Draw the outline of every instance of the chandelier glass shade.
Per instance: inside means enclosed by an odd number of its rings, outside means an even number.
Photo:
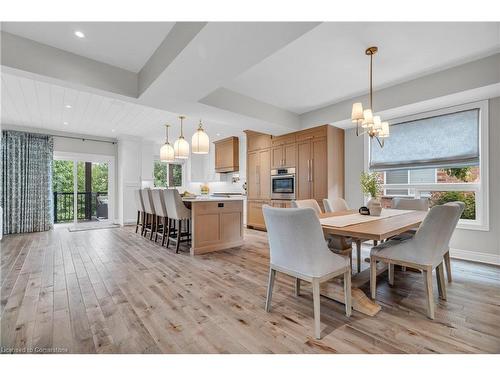
[[[173,162],[175,159],[173,146],[169,143],[168,134],[168,128],[171,126],[167,124],[165,125],[166,131],[166,138],[165,143],[160,149],[160,160],[164,162]]]
[[[365,54],[370,56],[370,64],[369,79],[370,83],[369,94],[369,108],[363,108],[362,103],[358,102],[353,104],[352,108],[351,119],[353,123],[356,123],[356,131],[358,136],[366,133],[373,139],[374,137],[382,148],[384,145],[384,139],[390,136],[389,123],[382,121],[380,116],[374,115],[373,104],[373,81],[372,77],[373,65],[373,55],[378,51],[378,47],[369,47],[365,52]]]
[[[176,159],[187,159],[189,156],[189,144],[185,139],[183,135],[183,121],[185,118],[185,116],[179,116],[179,117],[181,124],[181,132],[179,138],[175,141],[174,146],[174,155]]]
[[[204,130],[202,125],[202,121],[200,120],[198,129],[192,137],[192,153],[195,154],[208,154],[209,150],[209,145],[210,143],[209,138],[207,134]]]

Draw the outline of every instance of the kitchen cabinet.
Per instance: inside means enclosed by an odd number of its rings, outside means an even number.
[[[271,136],[269,135],[252,131],[245,131],[247,138],[247,152],[257,151],[260,150],[267,149],[271,147]]]
[[[214,142],[215,148],[215,171],[219,173],[235,172],[239,170],[239,141],[238,137],[230,137]]]
[[[262,209],[263,205],[271,203],[269,201],[255,200],[249,200],[247,204],[247,226],[252,228],[257,229],[265,230],[266,228]]]
[[[271,149],[266,149],[264,150],[256,151],[248,153],[247,168],[247,195],[249,199],[270,199],[271,191],[270,182],[271,160]]]
[[[322,203],[323,199],[328,197],[328,179],[327,138],[323,137],[318,138],[312,137],[307,140],[299,142],[297,156],[298,160],[297,175],[297,199],[315,199]]]
[[[295,167],[296,165],[296,146],[295,142],[290,144],[285,144],[272,147],[272,168]]]

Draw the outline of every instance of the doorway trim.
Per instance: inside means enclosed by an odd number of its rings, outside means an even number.
[[[54,151],[53,156],[53,160],[66,160],[74,162],[74,169],[73,178],[74,190],[76,189],[77,181],[75,170],[76,166],[76,162],[108,163],[108,221],[112,223],[116,223],[115,210],[115,156],[111,155],[67,152],[65,151]]]

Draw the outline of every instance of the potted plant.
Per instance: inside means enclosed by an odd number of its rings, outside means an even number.
[[[360,184],[363,192],[365,196],[370,196],[367,206],[370,211],[370,215],[376,216],[380,216],[382,210],[381,203],[378,197],[381,191],[381,185],[377,173],[373,172],[372,173],[362,172],[360,179]]]

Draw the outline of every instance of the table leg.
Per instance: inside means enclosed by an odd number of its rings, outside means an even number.
[[[360,239],[356,239],[356,243],[357,259],[357,273],[360,273],[361,271],[361,241]]]

